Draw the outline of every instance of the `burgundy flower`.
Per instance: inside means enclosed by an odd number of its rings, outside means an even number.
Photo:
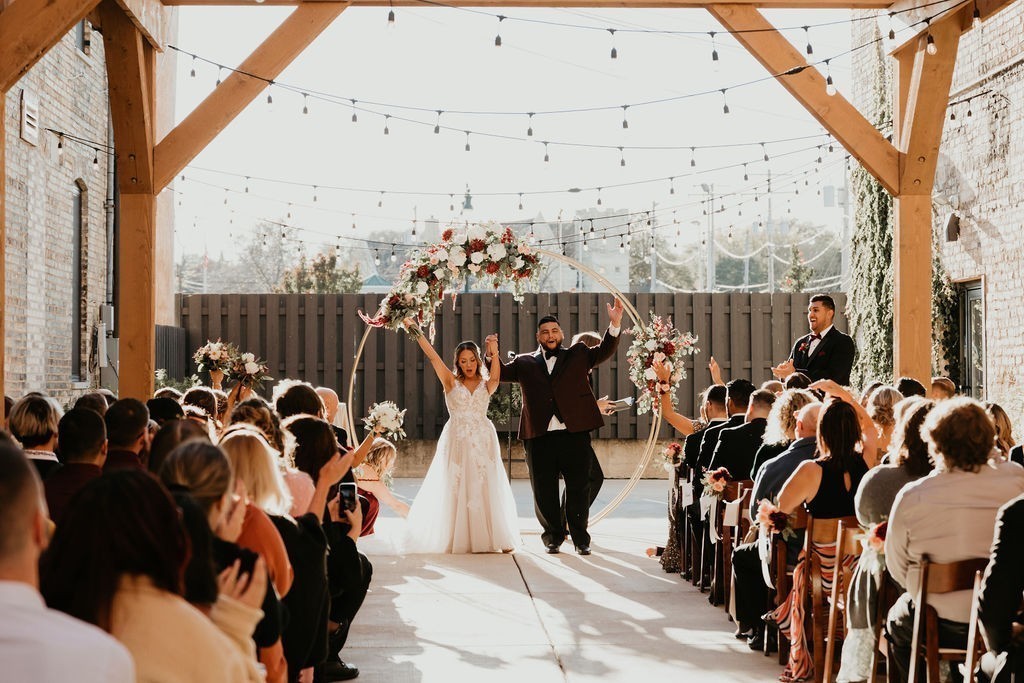
[[[477,240],[472,240],[469,244],[469,253],[480,252],[484,251],[486,248],[486,241],[479,239],[475,239]]]
[[[667,356],[671,356],[676,350],[675,345],[671,342],[665,342],[662,348],[662,352]]]
[[[420,278],[426,278],[430,274],[430,270],[429,266],[425,265],[421,265],[417,270],[417,276]]]
[[[442,240],[446,242],[452,239],[453,234],[453,230],[449,228],[444,231],[441,236]]]
[[[392,295],[388,300],[388,307],[394,309],[400,301],[400,298],[396,295]]]
[[[492,274],[496,273],[500,270],[500,266],[497,262],[492,262],[487,265],[485,270],[488,274]]]
[[[782,532],[788,525],[788,516],[785,512],[777,511],[770,514],[769,517],[773,529],[777,532]]]

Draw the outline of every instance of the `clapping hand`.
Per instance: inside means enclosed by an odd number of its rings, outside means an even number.
[[[828,395],[847,402],[854,402],[852,397],[848,390],[832,380],[828,379],[821,379],[809,385],[809,389],[820,391]]]
[[[717,385],[724,385],[725,383],[722,378],[721,369],[717,361],[711,356],[708,366],[713,383]]]
[[[778,379],[783,380],[796,371],[795,366],[791,358],[772,368],[773,375]]]
[[[622,302],[617,296],[614,300],[614,305],[608,304],[607,307],[610,324],[613,327],[620,328],[624,310]]]

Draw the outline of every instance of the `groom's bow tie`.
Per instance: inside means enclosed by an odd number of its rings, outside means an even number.
[[[810,334],[809,341],[813,342],[814,341],[820,341],[823,337],[819,334],[816,333],[811,335]]]
[[[557,349],[549,350],[545,349],[544,356],[545,354],[545,360],[558,357],[560,353],[560,348],[555,348]]]

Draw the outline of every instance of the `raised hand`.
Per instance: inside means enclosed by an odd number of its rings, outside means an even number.
[[[717,361],[716,361],[712,355],[709,362],[709,369],[713,383],[717,385],[724,385],[725,383],[722,378],[721,369]]]
[[[318,484],[321,480],[329,485],[341,480],[351,467],[354,455],[354,451],[350,451],[343,456],[337,452],[321,467],[318,473]]]
[[[652,366],[658,378],[659,382],[664,381],[670,381],[671,377],[671,369],[662,362],[660,361],[654,361]]]
[[[773,375],[778,379],[783,380],[791,374],[795,373],[795,366],[792,360],[789,359],[772,368]]]
[[[614,305],[606,305],[611,326],[616,327],[621,327],[621,323],[623,315],[624,309],[623,305],[620,299],[617,296],[614,301]]]

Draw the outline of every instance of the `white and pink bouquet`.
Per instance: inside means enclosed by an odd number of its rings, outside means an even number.
[[[230,370],[233,360],[238,353],[237,347],[219,339],[215,342],[209,341],[194,353],[193,359],[200,371],[217,372],[225,372]]]
[[[873,551],[878,554],[884,554],[884,550],[887,531],[887,521],[884,520],[869,527],[863,542],[865,548]]]
[[[367,431],[378,431],[386,438],[392,440],[404,439],[406,435],[403,427],[406,410],[399,410],[398,405],[391,401],[384,401],[370,406],[368,417],[363,419]]]
[[[654,361],[662,362],[670,371],[671,392],[675,392],[681,380],[686,377],[683,357],[700,352],[696,345],[697,337],[688,332],[684,333],[674,328],[670,317],[664,318],[651,312],[649,324],[645,327],[636,327],[626,331],[635,338],[627,351],[630,378],[640,391],[638,402],[638,414],[642,414],[658,406],[657,375],[653,367]]]
[[[420,328],[427,328],[433,339],[435,309],[442,304],[446,291],[451,292],[454,306],[456,293],[467,279],[473,277],[487,281],[496,289],[508,285],[516,301],[521,302],[528,287],[539,282],[540,264],[538,255],[527,239],[516,237],[510,228],[489,223],[447,228],[441,235],[441,242],[418,251],[401,267],[398,281],[389,292],[374,316],[360,315],[367,325],[394,330],[404,329],[414,336],[418,334],[417,327],[406,328],[405,319],[413,319]]]
[[[258,359],[251,353],[242,353],[236,355],[231,361],[228,371],[228,378],[251,390],[258,390],[264,381],[272,379],[268,374],[268,367],[265,361]]]
[[[670,474],[679,462],[679,457],[682,452],[682,446],[677,442],[672,442],[666,446],[662,453],[662,461],[664,469]]]
[[[704,496],[715,496],[721,498],[725,489],[727,484],[732,480],[727,468],[723,467],[716,468],[718,469],[706,471],[701,481]]]

